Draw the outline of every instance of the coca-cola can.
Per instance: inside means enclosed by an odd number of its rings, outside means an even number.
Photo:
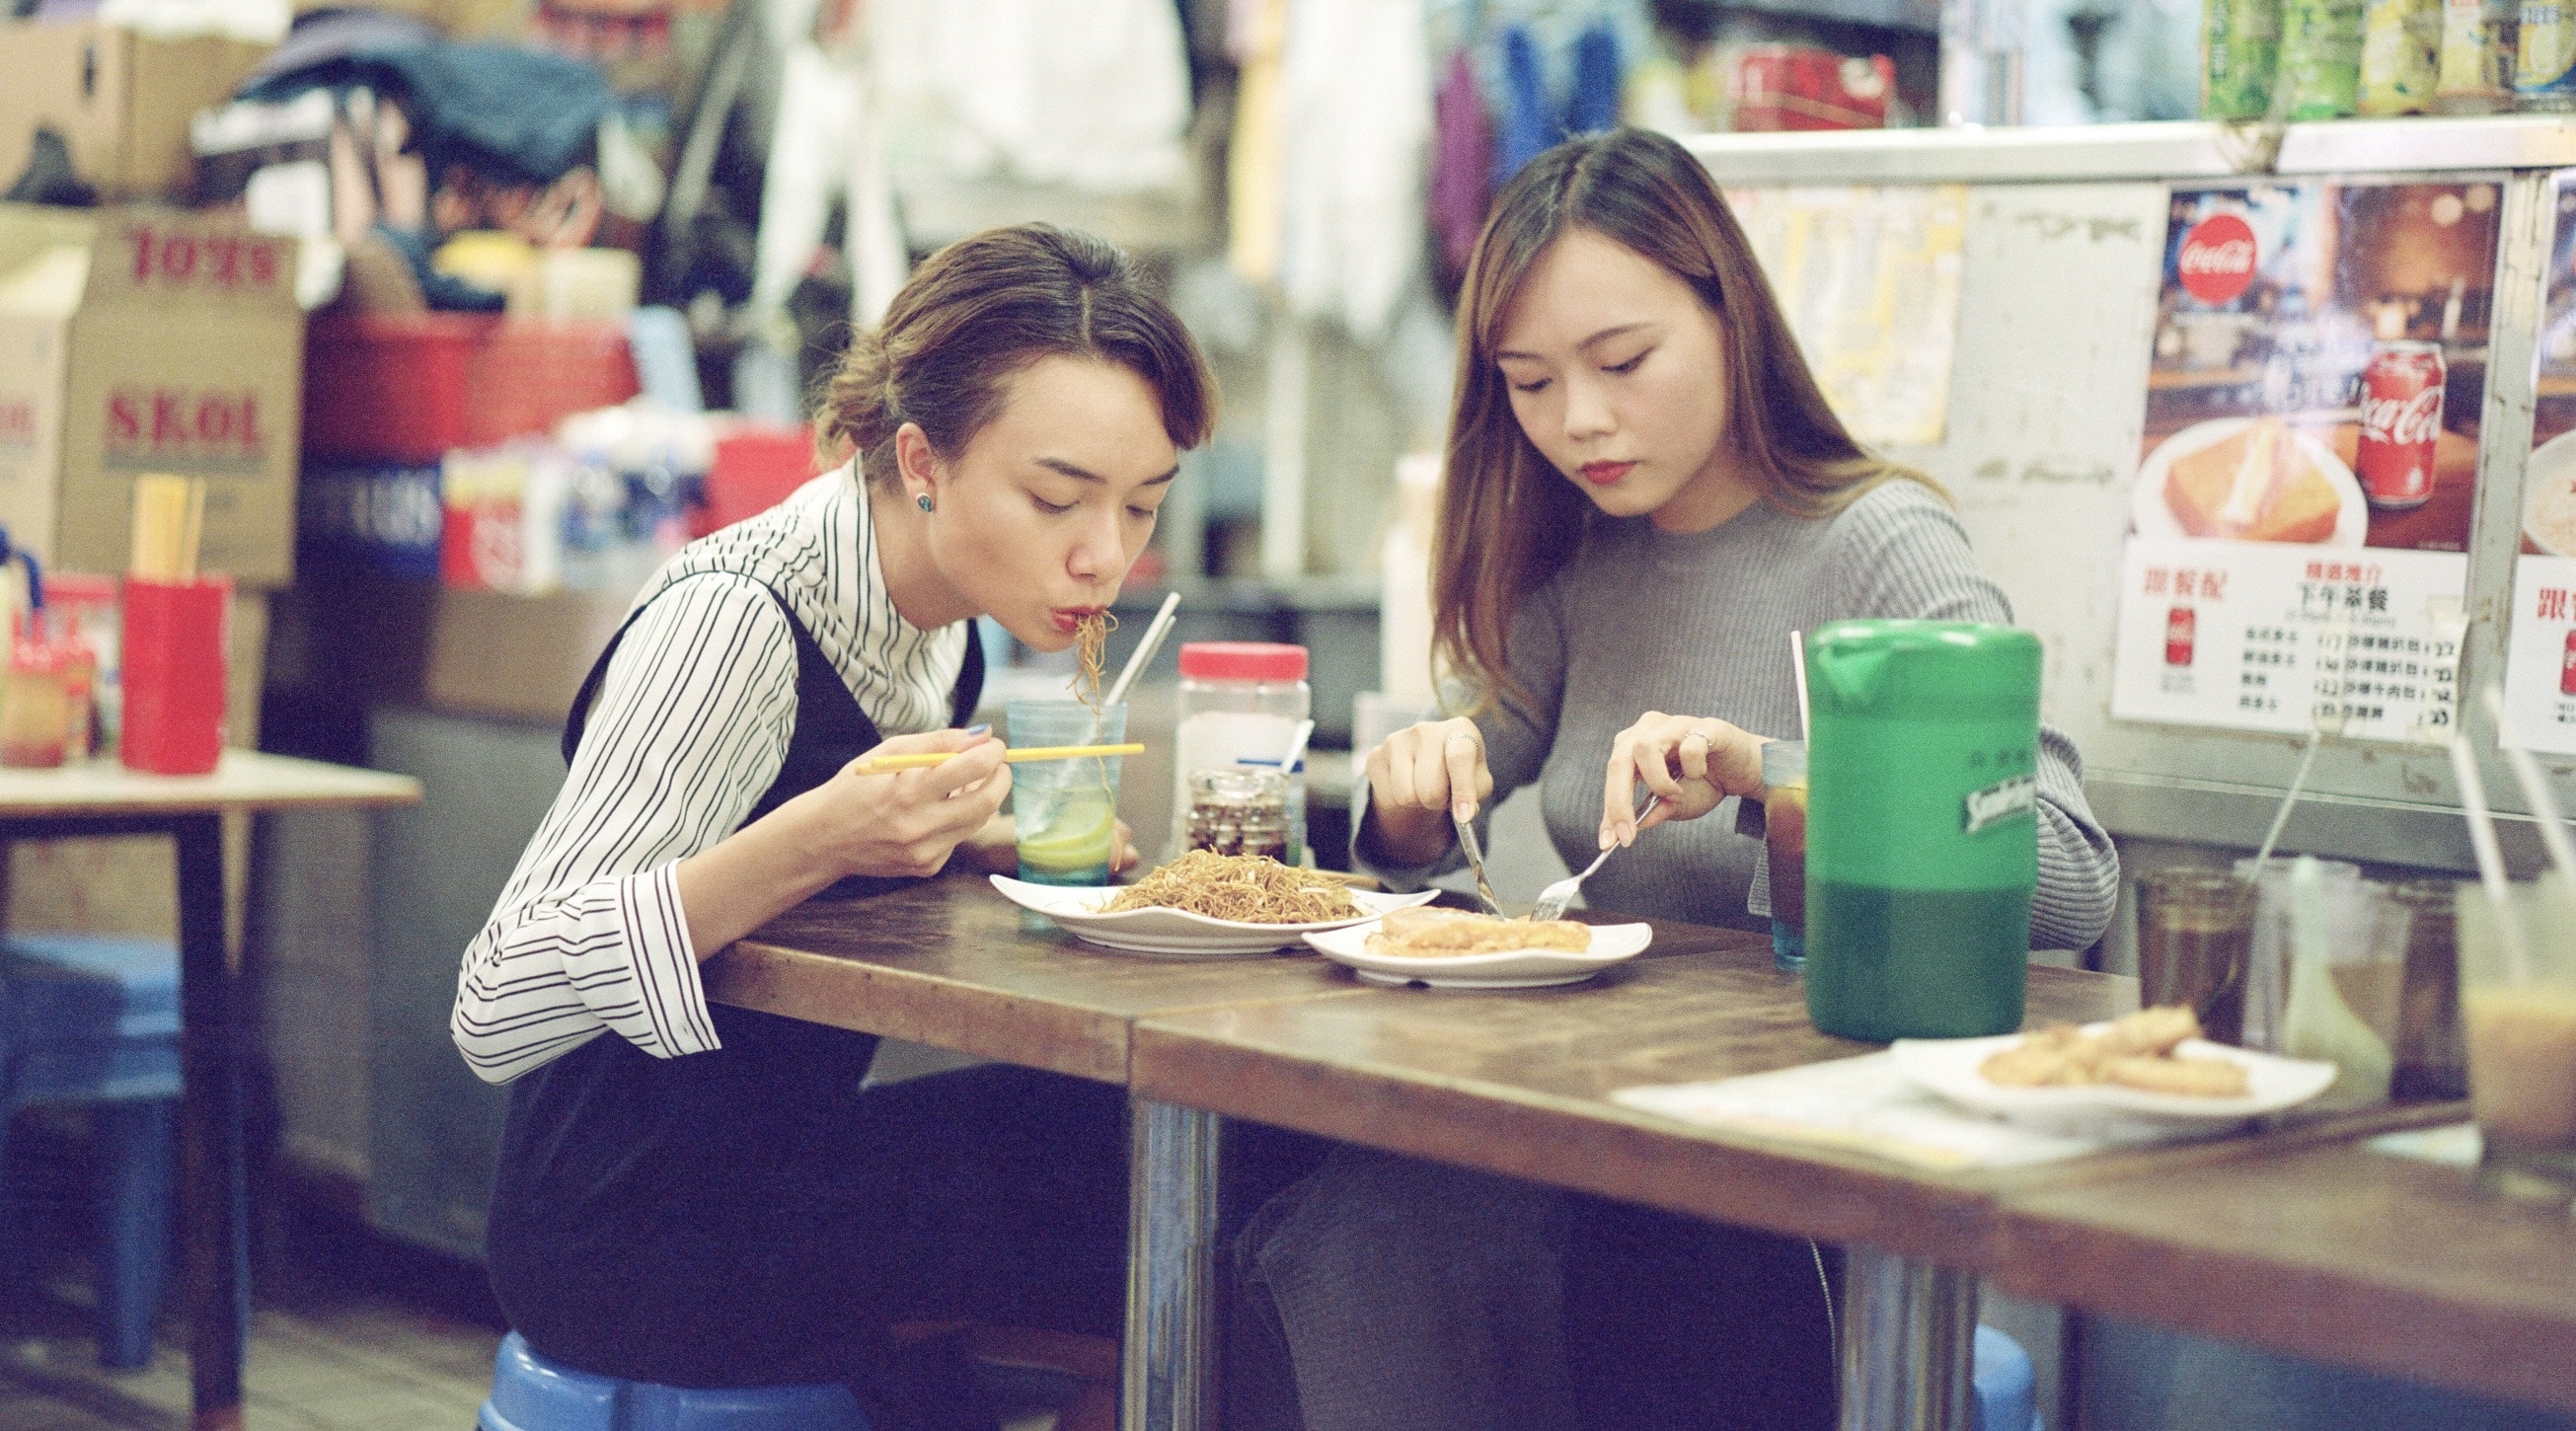
[[[2178,605],[2170,607],[2165,636],[2165,663],[2169,666],[2188,666],[2192,664],[2195,650],[2196,616],[2193,608]]]
[[[2441,431],[2447,364],[2438,343],[2395,341],[2377,343],[2363,376],[2360,430],[2354,472],[2371,506],[2392,511],[2422,506],[2432,493],[2437,440]]]

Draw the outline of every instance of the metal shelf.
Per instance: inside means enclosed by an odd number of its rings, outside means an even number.
[[[1701,10],[1750,12],[1808,21],[1845,23],[1937,34],[1940,8],[1938,0],[1686,0]]]
[[[1725,184],[2092,182],[2461,170],[2545,169],[2576,165],[2576,127],[2559,116],[2493,116],[2487,117],[2344,120],[2284,126],[2276,154],[2265,164],[2265,127],[2204,122],[2137,123],[2041,128],[1971,129],[1962,128],[1677,136]]]

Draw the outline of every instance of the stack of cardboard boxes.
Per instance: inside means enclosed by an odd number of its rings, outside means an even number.
[[[230,661],[229,743],[255,745],[270,592],[291,582],[303,347],[295,242],[247,233],[233,217],[159,206],[186,198],[191,175],[187,125],[198,109],[224,100],[267,47],[214,38],[161,41],[96,23],[0,23],[0,191],[24,173],[45,132],[60,139],[78,180],[106,204],[93,210],[0,203],[0,528],[52,569],[120,574],[127,564],[134,478],[153,471],[205,477],[210,482],[202,563],[237,581]],[[17,845],[5,866],[8,926],[170,935],[174,922],[174,883],[166,841],[130,838]]]

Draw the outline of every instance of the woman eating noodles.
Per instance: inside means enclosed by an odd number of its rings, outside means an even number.
[[[1123,1096],[1114,1088],[1013,1067],[980,1067],[862,1091],[874,1039],[706,1001],[699,962],[803,900],[867,894],[937,872],[961,846],[1009,849],[1003,746],[970,721],[983,675],[972,618],[987,615],[1030,648],[1063,651],[1113,601],[1188,448],[1211,429],[1214,385],[1193,340],[1117,251],[1093,238],[1033,225],[986,232],[941,250],[901,288],[879,329],[856,340],[829,389],[821,429],[856,455],[773,510],[690,545],[653,577],[586,682],[565,732],[568,778],[463,965],[451,1030],[476,1073],[513,1090],[487,1235],[490,1279],[514,1327],[544,1356],[593,1373],[700,1388],[845,1381],[881,1428],[985,1425],[950,1347],[895,1347],[890,1325],[970,1319],[1115,1336],[1122,1306],[1127,1208]],[[937,767],[871,774],[867,755],[945,753]]]
[[[1354,855],[1395,888],[1414,887],[1456,857],[1451,814],[1473,817],[1497,795],[1536,782],[1548,836],[1570,867],[1621,844],[1584,892],[1593,905],[1639,916],[1746,927],[1760,848],[1761,744],[1799,731],[1789,635],[1846,616],[2009,622],[2003,593],[1976,570],[1963,529],[1936,485],[1856,444],[1811,377],[1740,229],[1705,170],[1669,138],[1624,130],[1570,141],[1534,159],[1500,193],[1468,266],[1459,321],[1459,367],[1433,570],[1436,645],[1458,717],[1411,726],[1369,753]],[[1281,1390],[1309,1431],[1360,1428],[1829,1426],[1834,1396],[1825,1257],[1807,1243],[1701,1223],[1383,1153],[1343,1147],[1262,1209],[1236,1249],[1255,1306],[1247,1365],[1285,1367]],[[2030,938],[2041,947],[2083,948],[2099,938],[2115,905],[2116,855],[2083,799],[2077,753],[2061,732],[2043,726],[2038,770],[2039,878]],[[1638,786],[1663,798],[1641,821]]]

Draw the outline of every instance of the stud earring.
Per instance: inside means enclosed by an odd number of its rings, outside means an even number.
[[[931,513],[934,509],[934,502],[932,497],[929,493],[925,492],[917,495],[915,499],[916,505],[924,514]]]

